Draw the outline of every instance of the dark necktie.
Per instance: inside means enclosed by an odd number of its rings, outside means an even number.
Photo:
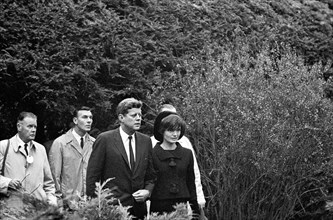
[[[134,154],[133,152],[131,140],[132,140],[132,136],[130,136],[128,137],[129,141],[129,147],[130,161],[131,170],[132,170],[133,172],[135,163],[134,160]]]
[[[84,144],[84,140],[82,136],[81,139],[80,145],[83,150]]]
[[[28,155],[28,144],[26,142],[24,145],[24,150],[25,148],[26,155]]]

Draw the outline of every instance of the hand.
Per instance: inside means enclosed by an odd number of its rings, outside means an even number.
[[[137,202],[143,202],[148,198],[150,194],[149,190],[143,189],[141,190],[139,190],[132,194],[132,195]]]
[[[58,206],[57,199],[55,196],[49,196],[47,202],[50,206],[58,207],[56,206]]]
[[[22,187],[21,182],[20,180],[16,179],[12,179],[9,183],[8,187],[16,190],[20,189]]]

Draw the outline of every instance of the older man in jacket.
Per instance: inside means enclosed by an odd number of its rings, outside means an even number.
[[[13,137],[8,140],[2,140],[0,143],[0,171],[2,169],[4,158],[6,157],[4,165],[4,173],[0,175],[0,193],[9,196],[13,190],[20,190],[31,195],[40,200],[47,202],[52,205],[57,205],[57,200],[55,196],[55,186],[52,177],[46,153],[44,146],[34,141],[36,135],[37,125],[37,116],[30,112],[22,112],[18,115],[17,126],[18,133]]]

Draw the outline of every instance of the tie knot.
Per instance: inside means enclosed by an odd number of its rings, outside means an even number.
[[[29,146],[28,145],[26,142],[24,145],[25,148]]]
[[[132,138],[132,136],[128,136],[128,139],[131,140]]]

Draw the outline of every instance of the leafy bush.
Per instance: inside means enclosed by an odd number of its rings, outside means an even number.
[[[257,59],[253,59],[247,45],[239,42],[238,47],[206,48],[206,61],[192,56],[186,63],[186,68],[189,74],[184,77],[175,74],[173,80],[156,89],[150,98],[153,102],[158,96],[161,103],[173,96],[171,100],[188,123],[188,132],[197,150],[205,192],[207,197],[210,219],[287,219],[316,218],[327,215],[324,206],[330,195],[333,178],[331,156],[333,151],[332,147],[332,114],[333,106],[330,100],[326,99],[324,93],[325,82],[321,79],[322,71],[328,68],[317,65],[310,67],[304,65],[304,60],[287,47],[280,59],[272,62],[269,47],[258,54]],[[217,48],[222,52],[216,57],[213,53]],[[201,67],[208,67],[203,74],[199,74]]]
[[[212,216],[256,216],[254,209],[260,218],[270,199],[277,198],[285,205],[283,211],[288,216],[302,215],[311,209],[303,204],[318,204],[317,200],[308,200],[308,192],[296,201],[293,195],[289,204],[281,194],[270,193],[265,200],[264,194],[244,193],[252,184],[259,183],[250,189],[257,190],[263,183],[267,187],[272,181],[278,183],[291,175],[296,193],[302,184],[306,188],[320,186],[310,182],[295,181],[303,174],[307,181],[316,167],[326,171],[317,173],[315,179],[323,178],[322,182],[329,181],[326,168],[318,166],[327,153],[330,142],[330,120],[329,116],[330,102],[324,96],[332,97],[333,81],[321,82],[322,62],[325,70],[332,59],[332,3],[328,0],[303,1],[299,0],[261,1],[227,0],[213,1],[209,0],[167,1],[147,0],[129,1],[125,0],[109,1],[38,0],[29,2],[6,0],[0,2],[0,123],[6,125],[0,135],[0,139],[7,138],[15,133],[15,122],[19,111],[26,110],[35,112],[38,116],[39,129],[36,140],[42,143],[46,140],[55,138],[68,129],[71,118],[68,113],[77,105],[88,105],[95,108],[94,126],[100,131],[113,127],[115,120],[115,105],[125,97],[133,96],[143,100],[146,104],[144,108],[145,118],[143,131],[151,132],[155,106],[167,100],[173,100],[190,124],[192,138],[198,148],[200,162],[204,171],[203,176],[209,200],[208,207]],[[237,189],[227,188],[242,178],[247,180]],[[262,197],[261,204],[243,205],[253,197],[254,202]],[[289,53],[284,45],[291,45],[295,53]],[[296,171],[289,171],[295,162],[300,168]],[[245,155],[241,160],[237,156],[239,151]],[[246,168],[251,168],[250,174],[242,170]],[[281,184],[281,189],[289,189],[287,185]],[[231,197],[232,193],[243,195]],[[233,215],[224,210],[232,210]],[[303,63],[314,65],[307,67]],[[281,212],[272,215],[281,216]],[[230,179],[221,178],[229,175]],[[305,163],[301,158],[307,158]]]
[[[89,199],[85,198],[79,198],[79,200],[72,200],[70,205],[71,209],[66,209],[54,207],[50,207],[45,203],[35,199],[28,194],[20,191],[15,192],[9,197],[4,200],[0,200],[0,212],[1,210],[0,218],[4,219],[69,219],[104,220],[102,219],[123,220],[128,220],[132,219],[128,212],[128,207],[124,207],[121,205],[113,205],[115,200],[112,196],[111,190],[104,187],[108,181],[112,181],[112,178],[101,184],[96,182],[96,198]],[[151,220],[170,220],[168,219],[190,220],[192,215],[188,212],[186,204],[177,204],[176,211],[168,214],[158,215],[156,213],[152,213],[149,218]]]
[[[237,43],[234,39],[241,38],[249,42],[251,54],[254,58],[261,49],[264,40],[271,42],[271,56],[275,58],[281,56],[276,52],[280,47],[280,43],[288,43],[298,49],[297,53],[305,56],[307,63],[332,60],[332,39],[331,22],[333,15],[330,2],[326,0],[318,1],[299,1],[283,0],[275,2],[264,0],[256,1],[230,0],[212,1],[208,0],[200,1],[195,0],[185,1],[174,0],[166,1],[147,0],[133,1],[107,1],[39,0],[28,2],[5,0],[0,3],[0,50],[0,111],[2,116],[0,122],[7,125],[0,135],[0,139],[6,138],[15,132],[15,120],[19,111],[26,110],[35,112],[39,117],[39,127],[45,130],[37,133],[37,140],[41,142],[55,138],[66,130],[71,119],[69,113],[76,105],[88,105],[95,108],[95,127],[100,130],[105,130],[111,127],[117,119],[114,115],[115,104],[125,97],[132,96],[145,100],[145,94],[151,92],[154,86],[161,84],[160,80],[167,80],[175,73],[184,75],[187,71],[184,59],[191,56],[196,57],[207,46],[219,47],[229,42]]]

